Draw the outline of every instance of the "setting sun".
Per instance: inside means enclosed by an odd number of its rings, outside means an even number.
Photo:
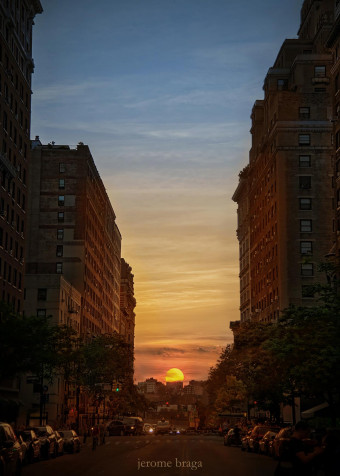
[[[183,381],[184,379],[184,375],[182,371],[180,369],[176,368],[172,368],[168,370],[165,377],[166,382],[172,382]]]

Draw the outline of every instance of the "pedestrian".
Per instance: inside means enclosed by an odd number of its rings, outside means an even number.
[[[103,423],[99,426],[99,436],[100,444],[103,445],[105,444],[105,427]]]
[[[87,425],[84,430],[83,437],[83,444],[85,444],[87,439],[87,435],[88,437],[90,433],[90,429]]]
[[[97,425],[95,425],[92,429],[92,450],[95,451],[98,444],[98,442],[99,430]]]

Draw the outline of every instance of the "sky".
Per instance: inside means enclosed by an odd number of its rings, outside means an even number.
[[[135,358],[135,382],[154,376],[163,382],[168,369],[175,367],[183,371],[185,381],[207,378],[210,367],[214,365],[223,348],[234,340],[228,323],[239,319],[239,299],[237,223],[236,205],[231,198],[237,186],[239,172],[248,162],[250,144],[251,110],[255,100],[263,98],[263,79],[272,65],[285,38],[296,38],[298,30],[302,0],[114,0],[41,0],[44,12],[36,17],[33,35],[33,54],[35,65],[32,86],[32,137],[38,135],[43,143],[69,144],[73,148],[80,141],[89,146],[117,217],[117,223],[122,235],[122,255],[133,269],[136,301]]]

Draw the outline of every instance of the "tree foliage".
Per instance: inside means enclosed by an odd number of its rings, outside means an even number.
[[[328,263],[323,269],[327,274],[327,284],[313,286],[313,292],[319,297],[314,307],[290,307],[284,311],[277,323],[272,324],[250,321],[243,324],[236,330],[234,346],[228,346],[222,353],[215,367],[210,370],[207,386],[211,400],[216,409],[221,408],[221,402],[230,389],[226,376],[234,375],[244,385],[246,402],[256,400],[261,408],[270,410],[272,414],[278,415],[280,403],[288,403],[296,394],[328,401],[331,410],[334,423],[340,411],[340,303],[334,280],[335,275]]]

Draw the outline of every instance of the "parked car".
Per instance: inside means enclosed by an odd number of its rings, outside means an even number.
[[[23,440],[22,436],[17,433],[15,433],[16,436],[21,448],[21,461],[22,465],[27,464],[27,459],[28,453],[27,455],[28,446],[24,440]]]
[[[294,430],[290,427],[285,427],[287,428],[282,428],[275,437],[270,446],[269,444],[269,454],[275,458],[275,459],[279,459],[283,456],[284,449],[288,442]]]
[[[41,445],[40,441],[36,434],[33,430],[22,430],[17,433],[22,437],[22,438],[28,447],[27,450],[26,455],[26,459],[28,463],[31,463],[40,459],[40,455]]]
[[[22,453],[21,446],[11,426],[7,423],[0,422],[0,476],[20,476],[21,472],[22,464]]]
[[[251,430],[249,430],[241,439],[241,450],[244,451],[248,450],[248,441],[250,437],[251,433]]]
[[[262,454],[268,455],[269,453],[269,446],[271,442],[272,442],[279,431],[279,429],[275,430],[271,430],[266,432],[263,437],[259,442],[259,447],[258,452]]]
[[[171,428],[170,423],[171,422],[164,420],[160,420],[162,421],[158,421],[156,426],[155,433],[158,434],[168,434]]]
[[[44,426],[39,426],[28,428],[34,431],[40,440],[41,446],[41,456],[47,459],[51,456],[56,456],[56,450],[57,440],[54,430],[48,425]]]
[[[81,445],[79,437],[75,431],[73,430],[59,430],[58,433],[63,437],[64,441],[64,450],[70,453],[79,452],[81,447]]]
[[[275,427],[271,427],[260,425],[256,425],[253,429],[249,437],[248,442],[248,451],[258,452],[259,448],[259,442],[267,431],[273,431],[277,428]]]
[[[62,436],[58,431],[55,431],[56,439],[57,443],[56,445],[55,456],[63,455],[64,451],[64,440]]]
[[[237,427],[235,428],[231,428],[228,432],[228,433],[224,435],[224,446],[230,446],[234,445],[237,446],[241,446],[241,432],[239,428]]]

